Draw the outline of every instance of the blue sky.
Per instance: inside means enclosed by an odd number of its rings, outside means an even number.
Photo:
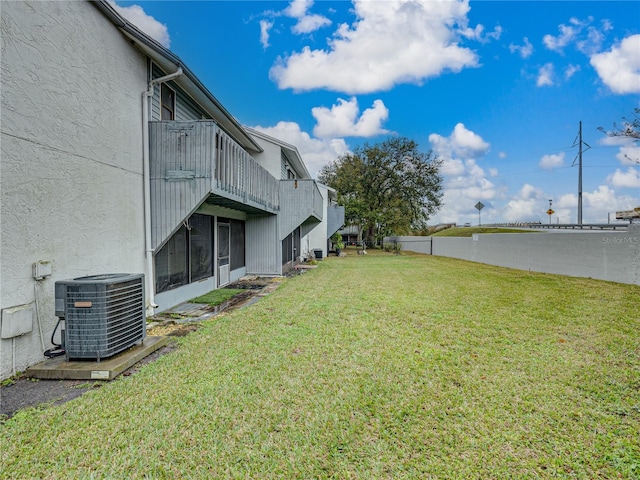
[[[583,153],[583,222],[606,223],[618,211],[640,206],[640,164],[640,145],[612,140],[597,130],[633,117],[634,108],[640,107],[640,1],[510,1],[356,0],[352,1],[296,0],[288,2],[252,1],[173,1],[116,2],[121,13],[180,57],[239,122],[296,145],[313,176],[324,165],[357,146],[379,142],[392,134],[414,139],[423,151],[431,150],[443,160],[444,206],[429,222],[478,223],[477,201],[483,202],[482,222],[537,221],[548,223],[549,198],[553,200],[553,223],[576,223],[578,198],[577,134],[582,121],[584,141],[590,148]]]

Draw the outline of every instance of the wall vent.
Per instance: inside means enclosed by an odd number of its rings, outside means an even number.
[[[101,359],[113,356],[142,341],[146,335],[144,274],[102,274],[55,282],[55,315],[65,320],[64,339],[64,348],[68,359]]]

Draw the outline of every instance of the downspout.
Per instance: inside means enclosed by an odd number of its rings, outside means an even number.
[[[148,315],[154,315],[154,309],[158,306],[155,302],[155,288],[153,262],[153,250],[151,247],[151,211],[150,190],[151,186],[150,177],[149,138],[149,99],[153,96],[155,85],[169,81],[183,74],[182,68],[178,67],[177,71],[171,74],[151,80],[146,91],[142,92],[143,154],[144,208],[145,236],[145,246],[147,294],[148,303],[147,310]]]

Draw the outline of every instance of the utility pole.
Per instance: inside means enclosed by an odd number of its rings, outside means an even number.
[[[575,142],[573,146],[576,146],[576,140],[579,148],[578,154],[572,165],[574,166],[577,158],[578,162],[578,170],[579,168],[578,177],[578,217],[577,224],[582,226],[582,215],[583,211],[582,206],[582,167],[583,163],[582,160],[583,152],[591,148],[591,147],[582,140],[582,120],[579,123],[579,130],[577,139],[573,141]],[[583,150],[583,144],[586,145],[587,149]]]
[[[582,145],[582,123],[580,120],[579,125],[579,163],[578,186],[578,224],[582,226],[582,152],[583,154]]]

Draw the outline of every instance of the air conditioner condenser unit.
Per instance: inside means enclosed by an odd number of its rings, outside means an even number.
[[[118,273],[87,276],[55,282],[55,315],[64,320],[64,348],[67,359],[104,359],[117,354],[144,340],[146,333],[145,287],[143,274],[134,274]]]

